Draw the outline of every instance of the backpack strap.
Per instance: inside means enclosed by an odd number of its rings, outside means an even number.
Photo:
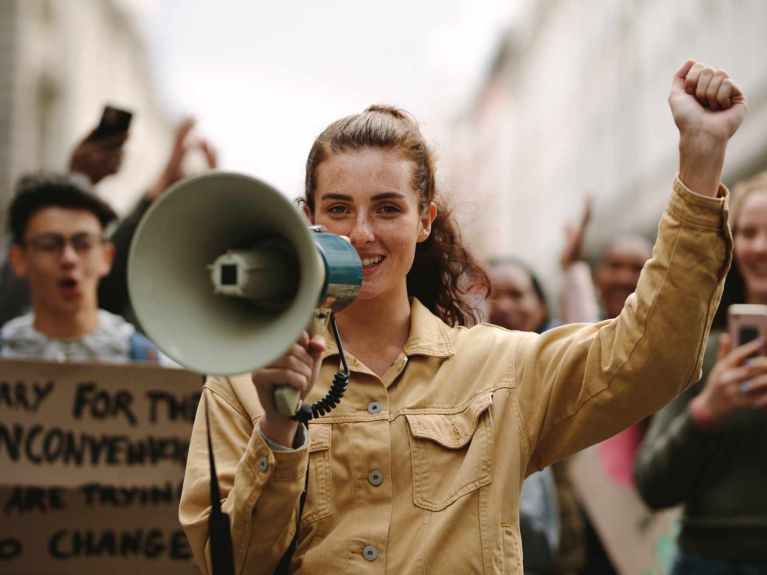
[[[130,345],[129,356],[131,360],[135,361],[154,362],[158,362],[159,356],[159,350],[147,337],[140,333],[136,332],[130,336]]]

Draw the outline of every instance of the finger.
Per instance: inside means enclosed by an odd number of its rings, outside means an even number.
[[[767,374],[767,357],[759,355],[761,356],[757,356],[749,358],[744,362],[744,366],[746,366],[752,375],[755,377],[762,374]]]
[[[728,76],[723,82],[723,86],[725,83],[729,87],[731,95],[730,94],[730,99],[733,104],[738,103],[745,105],[747,105],[746,98],[744,94],[736,83]]]
[[[309,354],[304,351],[305,357],[299,357],[293,354],[289,354],[280,358],[276,361],[268,366],[268,368],[290,370],[309,378],[311,375],[313,364],[313,360]]]
[[[714,111],[718,111],[721,107],[718,102],[717,95],[725,76],[721,71],[717,71],[712,78],[706,91],[705,97],[709,108]]]
[[[287,385],[297,389],[302,392],[308,387],[309,382],[307,377],[291,370],[276,368],[264,368],[253,373],[252,378],[254,385],[261,387],[271,387],[279,385]]]
[[[704,67],[701,63],[695,63],[690,69],[685,78],[684,84],[685,90],[689,94],[695,94],[696,89],[698,81],[700,74]]]
[[[207,140],[202,139],[198,142],[198,146],[203,153],[205,157],[207,165],[209,169],[217,169],[218,164],[217,152]]]
[[[752,380],[747,381],[740,385],[739,391],[742,397],[741,404],[756,407],[762,407],[767,405],[763,402],[767,402],[767,376],[763,376]]]
[[[761,350],[764,343],[761,337],[756,339],[738,347],[731,351],[725,360],[731,365],[740,365],[746,361],[750,356],[755,355]]]
[[[692,59],[688,59],[676,73],[674,77],[672,86],[680,89],[684,89],[687,75],[693,66],[696,62]]]
[[[725,109],[738,104],[740,105],[747,106],[747,101],[744,94],[731,78],[725,78],[722,83],[719,94],[717,96],[718,102],[719,100],[721,106],[723,101],[727,104],[722,106]],[[722,100],[720,102],[720,96]]]
[[[304,329],[299,335],[296,341],[296,343],[305,349],[309,343],[310,339],[308,332]]]
[[[277,359],[268,366],[271,367],[279,367],[300,370],[299,363],[310,368],[314,361],[310,353],[302,346],[294,344],[283,356]]]
[[[319,359],[321,355],[326,349],[326,341],[324,336],[317,334],[311,338],[308,346],[308,350],[310,354],[315,361]]]
[[[174,146],[177,147],[181,146],[188,135],[195,125],[197,121],[192,117],[187,117],[178,125],[175,136],[175,141]]]
[[[705,107],[708,107],[708,102],[706,95],[710,83],[714,76],[714,70],[708,67],[704,67],[700,72],[695,89],[695,96],[699,103]]]
[[[734,84],[729,78],[725,78],[720,85],[716,98],[718,103],[722,109],[727,109],[731,107],[732,103],[731,97]]]

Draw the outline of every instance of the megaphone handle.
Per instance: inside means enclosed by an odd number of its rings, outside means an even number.
[[[280,385],[275,387],[274,394],[274,400],[279,412],[283,415],[289,417],[295,416],[300,406],[300,393],[298,389],[287,385]],[[330,308],[315,308],[312,317],[308,331],[310,338],[319,333],[324,333],[327,328],[331,313]]]

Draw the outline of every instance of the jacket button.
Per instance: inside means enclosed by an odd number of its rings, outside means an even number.
[[[369,473],[368,478],[369,483],[374,486],[378,486],[382,484],[383,480],[383,473],[378,470],[374,470]]]
[[[258,463],[259,470],[262,472],[266,471],[268,467],[268,462],[267,458],[263,456],[259,458]]]
[[[362,553],[364,558],[369,561],[373,561],[377,558],[378,552],[375,546],[369,545],[363,549]]]
[[[375,415],[381,413],[382,409],[382,407],[380,403],[376,401],[374,401],[369,404],[367,409],[370,414]]]

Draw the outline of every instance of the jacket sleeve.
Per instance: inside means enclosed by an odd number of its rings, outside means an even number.
[[[179,512],[180,521],[189,539],[195,560],[204,575],[210,573],[208,522],[210,514],[210,477],[204,407],[207,402],[216,469],[221,493],[223,511],[230,517],[235,573],[272,574],[294,535],[300,495],[303,488],[308,458],[307,446],[291,451],[273,451],[258,430],[257,421],[239,403],[226,378],[211,378],[206,383],[193,428]]]
[[[670,202],[661,219],[652,258],[646,263],[634,294],[630,295],[619,318],[594,324],[565,325],[540,335],[526,334],[516,349],[513,369],[518,387],[518,400],[531,453],[529,471],[541,469],[554,461],[600,441],[639,421],[669,402],[690,384],[700,378],[703,352],[731,259],[732,241],[727,221],[726,189],[721,188],[719,198],[700,197],[689,190],[676,178]]]
[[[710,466],[712,452],[716,445],[716,434],[714,430],[702,430],[693,419],[689,410],[689,404],[702,389],[718,354],[718,340],[712,337],[704,361],[704,378],[697,384],[691,387],[654,417],[635,461],[635,482],[640,495],[651,509],[660,509],[683,503],[700,483],[706,468]]]

